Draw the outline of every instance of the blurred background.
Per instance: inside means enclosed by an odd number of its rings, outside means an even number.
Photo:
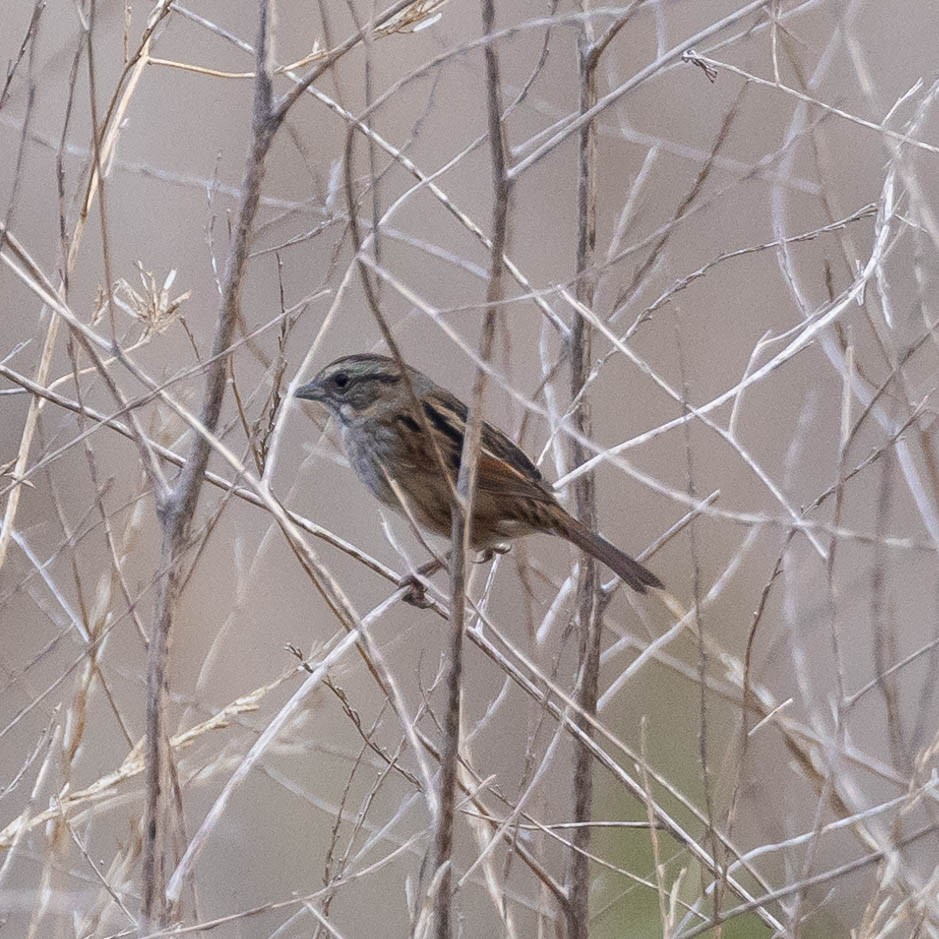
[[[375,23],[292,106],[268,156],[219,435],[240,467],[214,453],[193,524],[172,634],[169,691],[179,817],[169,851],[177,864],[200,828],[202,851],[187,866],[174,921],[221,936],[407,935],[418,923],[430,835],[426,779],[436,777],[449,638],[445,616],[389,600],[397,578],[428,558],[405,522],[382,511],[352,473],[323,411],[289,398],[289,388],[343,353],[388,350],[365,294],[350,221],[354,219],[384,320],[408,361],[465,399],[471,394],[488,281],[494,188],[486,105],[485,42],[497,51],[511,188],[504,288],[485,403],[487,416],[526,449],[572,508],[569,333],[579,315],[590,324],[589,435],[601,531],[657,573],[692,616],[684,627],[657,599],[612,591],[604,604],[598,739],[590,871],[591,936],[717,935],[738,936],[903,936],[939,934],[935,863],[939,500],[935,437],[937,224],[936,5],[849,0],[648,0],[607,6],[502,1],[488,41],[477,3],[419,1],[392,18],[376,3],[285,0],[276,4],[273,52],[278,96],[369,22]],[[250,136],[258,4],[242,0],[158,4],[7,0],[0,46],[7,78],[0,82],[0,291],[6,335],[0,350],[0,910],[10,936],[133,934],[140,907],[147,641],[165,568],[154,495],[141,461],[140,437],[185,456],[190,430],[151,387],[198,413]],[[573,741],[557,710],[575,678],[577,552],[540,535],[473,571],[463,693],[466,774],[476,787],[457,804],[454,915],[462,935],[556,935],[564,920],[554,891],[570,865]],[[310,548],[366,626],[398,695],[393,707],[305,571],[269,510],[243,497],[258,477],[305,525]],[[596,245],[586,277],[596,286],[590,310],[577,310],[579,45],[596,42]],[[96,366],[62,315],[62,306],[112,348]],[[328,677],[283,710],[308,679],[287,644],[316,664],[331,654]],[[276,720],[278,730],[222,805],[218,798]],[[445,573],[430,596],[447,606]]]

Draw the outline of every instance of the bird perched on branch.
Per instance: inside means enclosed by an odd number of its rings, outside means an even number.
[[[335,360],[295,392],[298,397],[322,403],[338,421],[348,458],[359,478],[381,502],[404,514],[429,533],[451,535],[451,511],[460,464],[468,412],[466,404],[416,369],[399,366],[395,359],[373,354],[354,354]],[[473,549],[487,552],[498,550],[506,541],[537,532],[559,535],[605,564],[638,593],[664,586],[656,575],[565,511],[533,462],[510,439],[491,425],[483,421],[470,538]]]

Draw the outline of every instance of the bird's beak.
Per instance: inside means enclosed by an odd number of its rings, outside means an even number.
[[[323,402],[325,399],[324,389],[318,380],[314,379],[299,387],[295,392],[295,396],[299,398]]]

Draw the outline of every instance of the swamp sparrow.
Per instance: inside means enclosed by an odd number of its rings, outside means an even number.
[[[381,502],[405,514],[422,528],[439,535],[450,535],[452,496],[459,468],[468,410],[466,404],[413,368],[402,369],[392,358],[369,354],[356,354],[337,359],[295,392],[298,397],[323,403],[338,421],[347,455],[359,478]],[[551,488],[528,457],[501,432],[484,421],[482,427],[470,542],[474,549],[490,553],[505,541],[540,531],[561,536],[605,564],[633,589],[643,594],[647,587],[662,588],[662,582],[651,572],[572,516],[559,504]],[[423,413],[416,413],[415,401]]]

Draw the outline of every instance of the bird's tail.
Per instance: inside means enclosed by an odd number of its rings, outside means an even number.
[[[663,585],[659,578],[637,561],[620,550],[600,535],[592,531],[575,518],[565,514],[564,524],[559,533],[576,546],[595,557],[617,574],[628,586],[640,593],[645,593],[647,587],[662,589]]]

